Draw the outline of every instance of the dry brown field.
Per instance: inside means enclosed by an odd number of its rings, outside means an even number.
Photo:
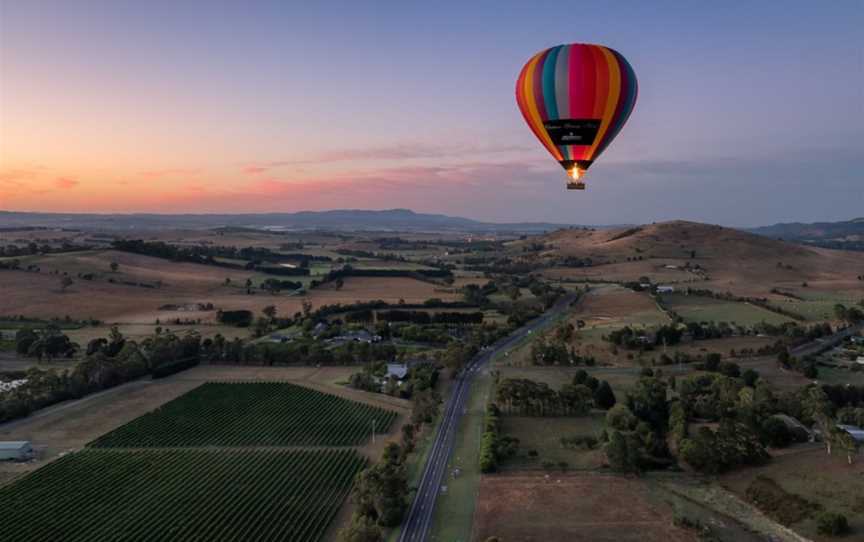
[[[584,268],[554,268],[543,271],[545,275],[558,278],[591,278],[597,280],[636,280],[641,276],[648,276],[656,283],[681,283],[682,287],[706,288],[723,292],[730,291],[737,295],[783,299],[770,293],[771,288],[799,289],[805,281],[810,289],[827,291],[850,290],[864,291],[864,286],[857,278],[864,268],[864,253],[817,248],[793,244],[722,227],[683,221],[674,221],[627,229],[586,231],[582,230],[562,230],[511,245],[518,251],[523,243],[544,242],[547,247],[545,255],[590,258],[596,263],[607,263]],[[680,269],[666,269],[666,265],[682,266],[688,262],[706,269],[705,277]]]
[[[563,473],[537,474],[501,474],[482,477],[474,521],[473,541],[481,542],[494,535],[507,542],[589,541],[594,542],[694,542],[699,539],[696,532],[673,526],[673,507],[651,494],[645,482],[638,479],[602,474],[567,474]]]
[[[420,303],[431,297],[454,299],[457,295],[433,284],[404,277],[348,277],[340,290],[328,285],[311,291],[305,296],[271,295],[256,289],[254,295],[246,295],[243,285],[249,277],[256,283],[270,277],[263,274],[196,264],[172,262],[156,258],[113,251],[90,251],[86,252],[34,257],[23,261],[41,266],[43,272],[0,271],[0,316],[24,315],[33,318],[70,317],[74,319],[95,318],[106,322],[152,324],[158,319],[163,322],[175,319],[208,322],[214,322],[216,312],[159,310],[160,306],[171,304],[213,303],[217,309],[249,309],[256,313],[268,305],[275,305],[280,314],[291,315],[301,310],[303,300],[308,299],[315,308],[328,304],[340,303],[344,304],[381,299],[395,303],[401,299],[409,303]],[[55,269],[69,273],[75,282],[64,293],[59,290],[60,277],[49,273]],[[161,288],[148,288],[107,282],[108,278],[154,284],[161,280]],[[73,278],[80,272],[95,272],[103,275],[91,281]],[[120,266],[117,273],[110,273],[109,263],[115,260]],[[226,277],[231,279],[231,285],[224,284]]]

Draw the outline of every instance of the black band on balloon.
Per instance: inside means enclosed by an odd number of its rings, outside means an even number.
[[[563,160],[559,162],[566,171],[570,171],[575,166],[584,171],[588,169],[593,162],[594,161],[588,160]]]

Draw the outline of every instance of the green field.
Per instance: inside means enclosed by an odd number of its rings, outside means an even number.
[[[207,383],[93,441],[89,446],[99,448],[139,448],[217,446],[355,446],[364,443],[371,435],[373,421],[376,433],[387,433],[396,416],[395,412],[375,407],[288,383]]]
[[[800,314],[809,320],[820,320],[831,319],[835,317],[834,308],[836,304],[843,304],[847,306],[854,306],[864,298],[864,292],[848,291],[824,291],[804,289],[799,289],[794,293],[803,299],[789,299],[777,304],[783,308]]]
[[[502,416],[502,434],[520,439],[518,456],[508,459],[503,465],[504,469],[540,468],[544,462],[567,462],[568,468],[585,469],[598,468],[605,460],[600,445],[594,450],[565,448],[561,443],[561,437],[592,436],[598,439],[605,426],[605,411],[594,411],[588,415],[577,417],[546,417]],[[537,452],[537,457],[529,457],[527,453],[532,450]]]
[[[695,296],[689,296],[681,294],[663,295],[664,304],[670,309],[676,312],[687,322],[725,322],[748,326],[763,322],[778,324],[792,320],[789,318],[747,303],[719,300],[707,297]]]
[[[0,507],[3,511],[2,540],[50,541],[143,540],[258,541],[280,540],[316,541],[321,539],[350,489],[355,475],[365,464],[365,459],[352,450],[324,451],[238,451],[170,450],[128,451],[86,450],[62,458],[9,485],[0,488]]]

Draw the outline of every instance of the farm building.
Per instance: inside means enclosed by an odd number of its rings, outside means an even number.
[[[657,286],[656,291],[661,294],[664,293],[674,293],[675,289],[673,286],[669,286],[659,285],[661,286]]]
[[[394,363],[387,363],[387,377],[396,379],[400,381],[406,377],[408,370],[408,366],[404,364]]]
[[[32,458],[34,453],[31,443],[27,441],[6,441],[4,442],[0,442],[0,460],[22,461],[26,461]]]

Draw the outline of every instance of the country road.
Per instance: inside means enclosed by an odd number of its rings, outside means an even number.
[[[475,375],[482,369],[487,362],[498,354],[507,350],[555,317],[570,308],[579,294],[568,294],[542,315],[481,352],[470,361],[457,380],[453,391],[445,406],[442,420],[435,437],[414,498],[399,537],[399,542],[422,542],[426,540],[433,519],[436,500],[445,477],[459,423],[464,413],[465,407]]]
[[[864,324],[857,324],[846,328],[826,337],[823,337],[793,348],[789,350],[790,355],[797,358],[820,353],[839,344],[848,337],[864,332]]]

